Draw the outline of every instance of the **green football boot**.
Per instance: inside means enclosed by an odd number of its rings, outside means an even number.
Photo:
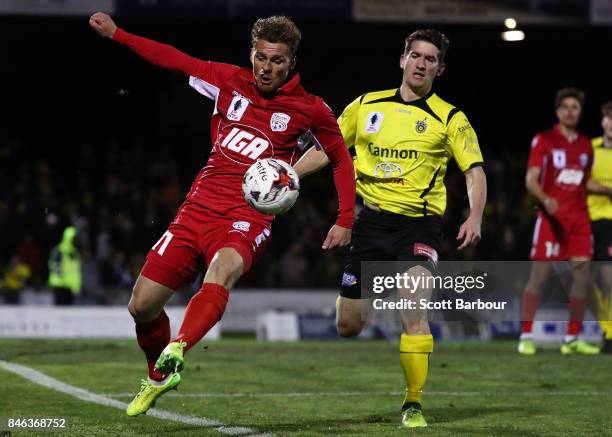
[[[520,354],[527,355],[532,355],[536,354],[537,349],[533,340],[529,338],[527,338],[519,341],[518,347],[518,351]]]
[[[154,407],[155,403],[158,398],[169,390],[176,389],[182,379],[179,373],[174,373],[169,375],[166,381],[163,385],[156,385],[143,378],[141,382],[141,388],[139,392],[127,407],[126,412],[128,416],[137,416],[141,414],[145,414],[150,408]]]
[[[423,415],[420,407],[415,406],[411,406],[402,411],[402,426],[408,428],[428,427],[427,423]]]
[[[584,341],[579,339],[574,340],[566,343],[563,343],[560,350],[562,354],[568,355],[573,354],[591,355],[595,355],[600,353],[600,347],[592,345]]]
[[[184,367],[184,363],[183,350],[187,343],[183,341],[171,342],[165,347],[155,364],[155,369],[164,374],[174,373],[182,371]]]

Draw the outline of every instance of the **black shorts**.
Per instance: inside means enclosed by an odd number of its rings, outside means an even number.
[[[408,217],[403,215],[387,212],[379,212],[364,207],[357,217],[352,233],[352,240],[342,278],[340,296],[355,299],[361,299],[361,261],[414,261],[433,272],[440,252],[442,236],[442,219],[436,216],[416,217]]]
[[[594,261],[612,261],[612,220],[598,220],[592,222],[592,228],[594,244]]]

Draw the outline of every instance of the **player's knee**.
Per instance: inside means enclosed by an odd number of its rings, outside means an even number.
[[[402,323],[404,332],[409,335],[426,335],[430,333],[429,325],[427,320],[403,320]]]
[[[137,296],[141,296],[144,294],[138,288],[137,290],[138,284],[134,288],[131,298],[128,304],[128,310],[132,316],[135,321],[143,322],[147,321],[152,320],[156,317],[159,312],[158,308],[154,307],[147,301],[143,299],[138,298]]]
[[[353,321],[341,320],[337,320],[336,325],[337,330],[338,334],[342,337],[352,337],[360,334],[363,327],[363,323]]]
[[[148,305],[142,302],[139,302],[132,298],[128,304],[128,310],[132,316],[135,321],[142,322],[153,320],[156,316],[156,309],[152,308]]]
[[[216,283],[222,285],[227,288],[231,288],[236,281],[238,280],[242,273],[244,264],[241,256],[234,249],[221,249],[214,257],[208,268],[204,281]]]

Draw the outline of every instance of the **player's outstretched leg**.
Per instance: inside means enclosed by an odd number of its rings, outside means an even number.
[[[244,268],[244,263],[242,257],[235,249],[226,247],[218,250],[210,263],[201,288],[190,300],[185,312],[184,318],[176,338],[165,347],[156,362],[155,368],[163,373],[180,372],[184,367],[184,353],[190,349],[221,319],[227,304],[229,295],[228,290],[240,277]]]
[[[158,397],[169,390],[176,387],[180,381],[180,377],[173,377],[158,371],[154,367],[157,358],[170,339],[170,323],[163,307],[172,294],[173,290],[161,284],[151,280],[141,275],[136,282],[128,308],[135,321],[136,333],[138,343],[145,355],[148,367],[148,379],[142,381],[140,391],[128,406],[126,413],[131,416],[143,414],[152,407]]]

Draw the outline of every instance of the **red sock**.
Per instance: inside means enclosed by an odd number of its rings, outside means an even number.
[[[160,381],[166,376],[153,368],[155,363],[162,351],[170,340],[170,322],[164,310],[154,320],[147,322],[140,322],[136,321],[136,328],[137,340],[140,347],[144,352],[147,360],[149,377],[154,380]]]
[[[228,290],[224,287],[220,285],[212,283],[204,283],[201,289],[190,300],[185,313],[181,327],[175,341],[186,341],[187,345],[184,350],[187,351],[199,341],[221,318],[225,310],[228,299]]]
[[[569,321],[567,329],[567,335],[572,336],[577,336],[579,333],[581,328],[582,322],[586,308],[586,300],[582,298],[578,298],[570,296],[569,299]]]
[[[527,290],[525,290],[522,297],[522,333],[528,334],[532,332],[533,320],[539,306],[540,302],[540,295],[532,293]]]

